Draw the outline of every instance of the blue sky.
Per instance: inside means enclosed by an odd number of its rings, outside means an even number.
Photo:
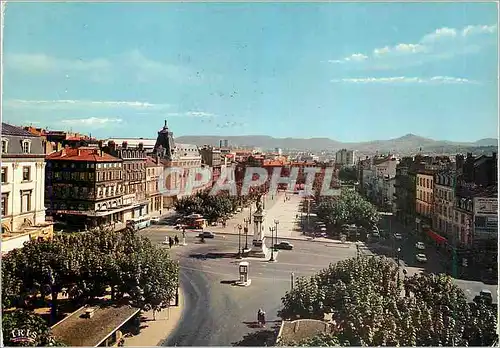
[[[154,137],[166,118],[175,135],[271,135],[277,137],[327,137],[342,141],[358,141],[394,138],[410,133],[437,139],[468,141],[497,136],[498,123],[497,10],[495,3],[219,3],[8,3],[5,13],[4,44],[3,119],[16,124],[27,123],[52,129],[73,129],[99,136]]]

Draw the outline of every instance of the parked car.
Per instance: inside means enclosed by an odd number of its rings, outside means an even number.
[[[425,246],[423,242],[417,242],[415,246],[417,249],[421,250],[425,250]]]
[[[159,223],[161,219],[158,217],[154,217],[150,219],[152,225],[153,224],[157,224]]]
[[[416,260],[419,262],[423,263],[427,262],[427,259],[425,254],[417,254],[416,256]]]
[[[397,233],[395,233],[394,236],[395,239],[398,240],[402,240],[403,238],[401,234]]]
[[[292,250],[293,249],[293,245],[287,241],[282,241],[282,242],[275,244],[274,247],[276,249],[288,250]]]
[[[213,232],[207,231],[202,231],[204,232],[200,232],[199,235],[200,239],[201,237],[206,238],[215,238],[215,234]]]

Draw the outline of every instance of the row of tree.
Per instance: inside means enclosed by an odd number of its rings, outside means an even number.
[[[175,296],[178,287],[179,277],[178,263],[170,258],[167,250],[152,244],[150,240],[131,230],[118,232],[101,230],[92,232],[57,236],[52,240],[27,242],[22,249],[13,250],[2,258],[2,309],[32,309],[41,301],[43,306],[50,305],[51,311],[51,323],[57,321],[58,302],[61,294],[66,295],[76,308],[93,299],[109,294],[114,301],[125,302],[141,309],[158,311],[168,305]]]
[[[349,345],[362,346],[485,346],[492,345],[497,339],[497,325],[496,308],[483,301],[468,303],[463,291],[454,284],[451,278],[445,275],[418,274],[404,278],[399,284],[397,278],[398,269],[393,261],[382,257],[360,257],[339,262],[323,270],[311,278],[299,278],[293,289],[282,298],[283,308],[279,314],[283,319],[309,318],[322,320],[325,314],[332,314],[334,328],[332,334],[322,334],[300,342],[281,342],[285,345],[314,346],[345,346]]]
[[[210,223],[223,219],[225,219],[239,207],[248,205],[251,202],[256,199],[258,193],[251,193],[245,196],[232,196],[227,192],[222,192],[216,195],[210,194],[210,191],[202,191],[204,192],[199,192],[194,195],[184,197],[178,200],[174,203],[174,207],[177,212],[184,215],[193,214],[193,213],[200,214]]]
[[[316,199],[316,206],[315,211],[319,219],[327,224],[327,225],[338,229],[345,224],[354,224],[369,229],[376,225],[379,220],[379,215],[375,206],[362,197],[360,194],[355,191],[347,189],[343,189],[341,195],[337,197],[323,196],[318,196]]]

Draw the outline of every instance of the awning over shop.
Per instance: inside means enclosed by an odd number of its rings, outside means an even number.
[[[427,233],[431,239],[438,243],[443,243],[447,242],[447,239],[438,234],[433,231],[429,229],[428,228]]]

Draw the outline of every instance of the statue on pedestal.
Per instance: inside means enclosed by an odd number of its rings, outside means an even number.
[[[262,200],[262,195],[258,195],[257,197],[256,206],[256,212],[261,212],[263,211]]]

